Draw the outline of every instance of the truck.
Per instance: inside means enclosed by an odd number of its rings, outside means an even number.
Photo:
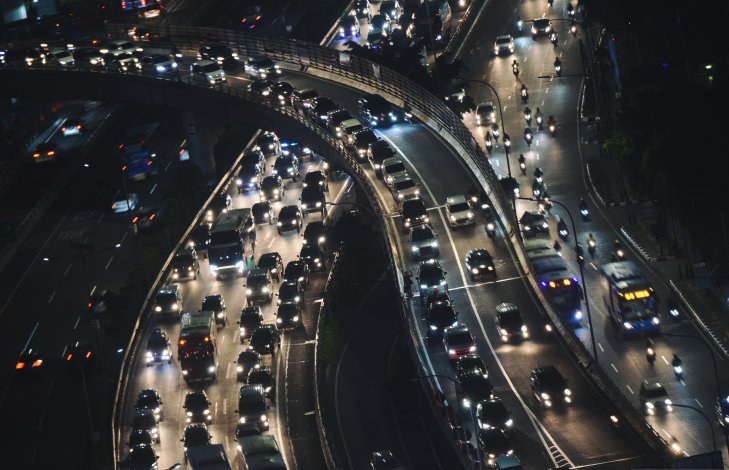
[[[187,449],[188,465],[191,470],[232,470],[232,466],[226,454],[223,444],[208,444],[206,445],[191,447]]]
[[[255,230],[250,207],[241,209],[231,209],[218,215],[210,232],[210,242],[207,250],[210,268],[217,280],[228,274],[235,276],[243,276],[248,258],[246,256],[247,246],[251,244],[250,231]]]
[[[275,438],[271,435],[246,435],[238,438],[238,447],[242,455],[245,470],[286,470],[286,466]]]
[[[128,179],[135,181],[144,179],[156,175],[158,171],[158,164],[155,153],[152,153],[148,145],[150,139],[159,127],[159,123],[147,123],[136,127],[132,129],[127,133],[118,146],[121,155],[122,165],[122,169]]]
[[[216,333],[217,329],[212,311],[185,312],[182,317],[180,336],[178,342],[178,356],[184,379],[189,383],[194,381],[215,380],[217,369]]]

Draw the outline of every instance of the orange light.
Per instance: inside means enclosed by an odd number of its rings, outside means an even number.
[[[80,130],[82,126],[80,124],[75,127],[79,130]]]
[[[48,156],[52,156],[55,155],[55,151],[49,151],[47,154]]]
[[[150,221],[155,219],[156,215],[157,214],[151,214],[149,217],[149,219]]]
[[[132,223],[138,223],[136,222],[140,219],[139,218],[138,216],[135,216],[132,221]]]
[[[43,360],[42,359],[38,359],[33,363],[32,367],[39,367],[43,364]]]
[[[571,284],[571,280],[569,279],[565,279],[564,278],[563,283],[566,286],[570,286]]]
[[[181,339],[179,341],[179,345],[185,345],[186,341],[187,340]]]
[[[553,288],[557,287],[556,283],[554,281],[550,281],[549,284],[550,287]]]
[[[66,358],[67,361],[71,361],[71,360],[73,356],[72,352],[71,354],[70,352],[67,356],[67,360]]]
[[[16,363],[15,369],[17,370],[20,370],[24,368],[25,367],[25,363],[24,362],[20,362]]]
[[[257,21],[261,19],[261,15],[257,15],[259,16],[256,16],[256,19]]]
[[[247,18],[243,18],[241,22],[244,23],[248,22],[247,21]]]
[[[122,170],[122,171],[126,171],[127,170],[127,166],[125,165],[123,165]]]
[[[65,126],[60,129],[64,132],[66,131],[66,127]]]
[[[91,351],[87,352],[85,356],[86,358],[87,359],[91,357],[91,352],[89,352]]]
[[[206,336],[204,339],[204,342],[209,342],[210,338]]]
[[[88,305],[88,308],[92,308],[93,304],[94,303],[90,302],[86,305]]]
[[[40,157],[40,153],[34,153],[33,156],[33,158],[38,158]]]

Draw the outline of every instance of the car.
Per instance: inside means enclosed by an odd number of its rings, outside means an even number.
[[[342,19],[340,23],[339,33],[339,37],[343,39],[346,38],[358,38],[360,35],[360,25],[359,20],[356,15],[352,14],[348,14]]]
[[[271,302],[273,295],[272,280],[268,270],[264,269],[255,268],[248,271],[245,287],[246,287],[246,301],[248,306],[255,305],[255,302]]]
[[[149,433],[155,443],[160,443],[160,435],[158,422],[153,411],[149,409],[136,410],[132,423],[132,431],[145,431]]]
[[[291,261],[287,264],[284,273],[284,283],[289,281],[298,283],[302,292],[308,286],[310,269],[307,263],[303,260],[299,259],[300,260]]]
[[[140,206],[134,210],[131,222],[131,226],[135,227],[136,231],[150,230],[154,225],[156,220],[158,220],[161,211],[155,207],[145,206]]]
[[[226,212],[232,208],[232,198],[225,190],[221,190],[214,195],[205,213],[205,221],[210,224],[214,223],[219,214]]]
[[[367,150],[367,158],[373,170],[378,176],[381,175],[382,165],[385,160],[396,156],[396,153],[385,139],[380,139],[370,143]]]
[[[488,101],[486,102],[482,102],[477,104],[475,112],[476,123],[480,126],[484,126],[488,124],[492,124],[496,123],[496,109],[492,101]]]
[[[357,119],[349,119],[340,123],[341,131],[341,139],[349,145],[354,145],[354,135],[357,131],[365,129],[365,126]]]
[[[507,34],[508,35],[501,35],[497,36],[494,45],[494,55],[500,55],[504,54],[509,55],[513,54],[515,50],[514,40],[513,40],[512,36]]]
[[[275,379],[271,367],[267,366],[262,366],[258,367],[255,367],[250,370],[247,377],[247,385],[259,385],[262,387],[265,397],[273,401],[275,397]]]
[[[127,444],[131,449],[139,445],[147,445],[151,446],[155,443],[151,435],[147,430],[131,430]]]
[[[249,77],[258,78],[274,78],[282,73],[281,67],[271,59],[263,55],[255,55],[247,59],[245,65],[245,70]]]
[[[299,161],[296,155],[289,153],[278,157],[275,161],[273,169],[273,174],[279,176],[283,179],[291,179],[295,182],[300,175],[299,168]]]
[[[235,181],[238,194],[242,194],[248,191],[256,191],[261,188],[263,179],[262,168],[258,165],[248,163],[250,164],[242,165]]]
[[[131,54],[142,52],[143,50],[135,45],[134,43],[128,40],[113,40],[106,43],[104,47],[99,51],[103,54],[107,54],[118,55],[126,53]]]
[[[97,68],[105,65],[104,58],[104,54],[96,47],[77,47],[73,52],[74,60],[80,65],[87,65],[93,68]]]
[[[287,82],[277,82],[272,85],[272,90],[271,97],[272,101],[278,102],[282,106],[286,105],[286,104],[291,102],[291,97],[294,91],[294,87]]]
[[[480,369],[472,369],[462,372],[458,377],[458,383],[457,392],[461,399],[461,403],[463,407],[469,409],[481,401],[486,400],[492,397],[493,387],[488,377],[488,374],[484,374]]]
[[[268,252],[260,255],[257,264],[257,268],[267,270],[272,278],[276,280],[276,282],[281,282],[284,268],[281,255],[277,252]]]
[[[439,247],[437,239],[437,235],[429,224],[424,224],[416,226],[410,228],[409,240],[413,257],[417,259],[426,259],[439,256]]]
[[[302,323],[300,305],[295,303],[281,303],[278,307],[276,317],[277,326],[281,329],[295,329],[301,327]]]
[[[533,238],[541,236],[549,237],[549,224],[545,215],[540,212],[541,211],[526,211],[519,220],[524,238]]]
[[[173,56],[166,54],[156,54],[154,55],[146,56],[142,57],[142,68],[147,69],[159,74],[165,74],[165,73],[177,71],[179,66],[177,62]]]
[[[436,301],[431,303],[426,310],[426,320],[428,327],[427,337],[429,341],[442,339],[445,328],[457,324],[457,320],[458,312],[456,312],[450,300],[446,299]]]
[[[197,255],[194,249],[188,247],[184,248],[181,248],[171,261],[171,277],[173,281],[179,281],[185,279],[189,279],[196,280],[200,272],[199,263],[197,259]]]
[[[108,70],[115,72],[119,72],[138,71],[142,69],[142,65],[138,57],[130,53],[122,53],[117,55],[107,54],[103,58]]]
[[[465,258],[465,264],[470,274],[471,280],[475,280],[480,279],[487,275],[491,275],[496,278],[496,273],[493,258],[486,248],[476,248],[468,251]]]
[[[26,348],[21,354],[17,360],[15,366],[16,373],[27,377],[42,374],[46,368],[45,356],[37,349],[31,348]]]
[[[124,462],[124,467],[135,470],[158,470],[157,461],[158,457],[155,453],[152,446],[147,444],[139,444],[131,448],[128,455]]]
[[[729,395],[717,398],[715,405],[716,417],[721,426],[729,427]]]
[[[388,127],[392,124],[401,120],[399,114],[385,98],[377,94],[368,94],[358,100],[358,108],[363,118],[363,120],[373,127]]]
[[[246,90],[257,96],[269,97],[272,93],[273,82],[267,79],[257,79],[249,83]]]
[[[257,423],[259,430],[269,430],[269,424],[267,415],[268,405],[265,398],[263,389],[261,385],[248,384],[240,386],[238,397],[238,408],[237,412],[239,416],[239,424]]]
[[[421,299],[426,300],[429,293],[433,292],[437,288],[444,294],[448,294],[448,285],[446,279],[447,272],[440,265],[437,260],[429,259],[428,261],[420,261],[416,278],[419,284]]]
[[[140,204],[139,196],[135,193],[129,193],[125,195],[120,192],[115,199],[112,204],[112,211],[115,213],[123,213],[135,210]]]
[[[240,340],[242,344],[246,338],[249,338],[254,330],[263,323],[263,314],[260,306],[251,305],[243,308],[241,311],[240,318],[238,322],[240,329]]]
[[[401,159],[397,157],[393,157],[383,160],[381,168],[381,176],[390,189],[396,178],[402,176],[408,176],[407,169]]]
[[[269,175],[263,179],[260,185],[259,197],[260,201],[281,201],[285,191],[284,183],[282,179],[279,175]]]
[[[52,161],[57,160],[60,152],[56,144],[53,142],[48,141],[37,144],[32,154],[33,161],[37,163]]]
[[[215,319],[216,325],[225,326],[227,322],[227,311],[225,301],[221,294],[211,294],[205,296],[202,302],[201,311],[208,311],[212,312]]]
[[[297,205],[289,205],[283,207],[279,212],[277,226],[278,235],[282,235],[286,231],[296,230],[297,234],[301,232],[302,222],[302,215],[301,211]]]
[[[568,404],[572,402],[572,392],[567,386],[567,381],[555,366],[542,366],[533,369],[530,376],[530,380],[533,393],[537,400],[543,407],[548,408],[559,403],[563,403]]]
[[[484,362],[482,358],[476,354],[466,354],[466,355],[459,357],[456,363],[456,374],[457,376],[473,369],[478,369],[484,375],[488,376],[488,369]]]
[[[318,187],[321,191],[325,192],[329,192],[328,181],[326,174],[321,170],[315,170],[307,172],[304,178],[303,183],[303,188],[314,187]]]
[[[478,436],[478,444],[484,455],[484,459],[491,468],[495,465],[497,457],[503,455],[513,455],[513,448],[509,442],[504,431],[498,428],[492,428],[490,429],[479,429],[477,434]]]
[[[252,166],[258,167],[261,172],[265,171],[266,167],[266,155],[260,147],[257,146],[253,148],[245,151],[241,159],[240,163],[241,167]]]
[[[216,63],[220,66],[227,68],[235,68],[238,64],[239,55],[226,45],[209,43],[201,46],[197,55],[197,60],[207,60]]]
[[[255,0],[241,5],[242,9],[241,14],[241,20],[236,24],[242,25],[245,29],[254,30],[259,24],[263,17],[264,12],[262,0]]]
[[[193,390],[186,393],[183,405],[183,409],[185,409],[186,423],[212,423],[212,419],[213,417],[210,411],[210,404],[206,392],[203,390]]]
[[[325,251],[327,246],[327,227],[323,221],[310,221],[304,229],[302,245],[306,246],[313,245],[318,245],[322,251]]]
[[[273,224],[274,220],[274,214],[272,204],[268,201],[254,203],[251,210],[254,222],[256,225],[269,224]]]
[[[327,129],[338,138],[342,138],[342,134],[343,130],[341,124],[346,121],[353,119],[353,117],[349,111],[345,109],[337,109],[339,110],[334,110],[327,113]]]
[[[373,16],[370,21],[369,30],[369,35],[378,35],[383,37],[387,37],[390,33],[392,28],[391,21],[390,17],[386,14],[379,13]]]
[[[476,346],[470,332],[465,324],[455,324],[444,329],[443,338],[443,345],[450,361],[457,361],[459,358],[468,354],[472,354],[476,352]]]
[[[655,415],[657,410],[662,410],[666,412],[673,412],[672,402],[665,387],[658,382],[644,380],[641,384],[639,392],[639,398],[641,405],[648,415]],[[657,405],[658,401],[663,405]]]
[[[309,186],[302,189],[300,200],[303,213],[306,214],[314,212],[319,212],[323,218],[326,214],[326,197],[322,188],[318,186]]]
[[[510,430],[513,426],[513,420],[510,413],[500,398],[494,396],[480,401],[476,404],[475,411],[477,424],[479,429],[489,429],[496,428],[506,432]]]
[[[407,230],[415,226],[429,223],[429,217],[424,202],[418,197],[408,197],[403,200],[401,204],[401,208],[400,212],[403,223],[403,228]]]
[[[393,195],[398,203],[399,204],[406,199],[411,198],[418,198],[420,195],[420,190],[417,184],[408,174],[396,176],[392,183],[391,188]]]
[[[213,85],[226,82],[227,80],[225,72],[221,66],[217,62],[210,60],[199,60],[191,65],[190,70],[194,80],[198,82]]]
[[[373,470],[404,470],[404,467],[398,461],[390,450],[376,450],[378,451],[373,451],[370,460],[370,468]]]
[[[464,195],[454,195],[446,198],[446,211],[449,225],[454,228],[463,226],[474,225],[475,221],[473,212],[470,203]]]
[[[403,13],[403,9],[400,0],[385,0],[381,2],[379,10],[380,13],[388,15],[392,19],[396,19],[400,18],[401,14]]]
[[[107,312],[109,308],[109,302],[112,296],[106,289],[100,288],[96,288],[91,291],[87,304],[87,307],[90,313],[95,314],[103,314]]]
[[[331,111],[339,109],[339,106],[334,101],[327,97],[319,96],[312,101],[311,106],[307,109],[307,113],[312,120],[325,126],[327,120],[328,114]]]
[[[501,303],[496,306],[496,323],[497,331],[503,342],[506,342],[517,338],[524,340],[529,338],[528,328],[525,324],[518,307],[512,303]]]
[[[549,19],[545,18],[534,19],[531,29],[532,38],[535,40],[539,37],[548,35],[552,32],[553,28]]]
[[[309,267],[310,271],[326,271],[326,264],[325,255],[318,245],[307,245],[302,247],[299,256],[300,259],[304,260]]]
[[[276,326],[272,324],[262,324],[254,330],[250,338],[249,348],[257,352],[262,355],[269,354],[273,356],[275,352],[276,348],[280,348],[281,341],[279,332]]]
[[[256,148],[261,151],[265,157],[277,157],[281,155],[282,149],[280,140],[276,133],[271,131],[265,131],[260,134],[256,140]],[[264,161],[264,169],[265,167],[265,159]]]
[[[163,402],[159,393],[156,389],[149,388],[141,390],[138,393],[135,405],[135,412],[140,413],[144,411],[151,411],[156,422],[163,420]]]
[[[183,447],[185,462],[188,460],[188,449],[194,447],[207,445],[211,444],[212,438],[208,430],[206,423],[192,423],[186,425],[183,431],[183,437],[179,440],[183,443]]]
[[[298,90],[294,90],[291,95],[291,104],[296,108],[302,108],[305,110],[311,107],[314,99],[320,96],[317,90],[309,88]]]
[[[210,236],[210,226],[206,223],[201,223],[193,228],[190,232],[187,246],[195,249],[197,253],[203,252],[204,254],[207,249],[207,245],[209,244]]]
[[[372,14],[372,8],[370,4],[369,0],[356,0],[353,6],[352,12],[359,18],[365,18],[370,19]]]
[[[356,150],[358,159],[363,162],[366,159],[367,151],[371,143],[375,142],[380,139],[374,134],[372,129],[367,128],[363,128],[354,132],[353,137],[353,145]]]
[[[166,333],[159,328],[155,328],[148,339],[145,354],[145,364],[148,366],[160,363],[164,363],[171,364],[172,360],[172,352],[169,339]]]
[[[70,365],[74,365],[88,368],[93,366],[95,362],[95,357],[96,357],[94,349],[91,344],[85,341],[76,341],[66,348],[65,358],[67,363]]]
[[[75,118],[67,118],[61,129],[64,137],[82,135],[85,131],[85,125],[83,120]]]
[[[245,349],[239,353],[235,363],[236,365],[237,381],[244,381],[250,369],[261,365],[261,356],[255,351],[251,349]],[[244,343],[242,339],[240,343]]]

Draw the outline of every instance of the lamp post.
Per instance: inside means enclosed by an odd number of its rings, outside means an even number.
[[[717,448],[716,444],[715,435],[712,422],[704,412],[697,408],[692,406],[688,405],[673,403],[669,404],[663,401],[658,401],[653,404],[659,407],[663,407],[665,408],[670,407],[685,408],[693,410],[699,413],[706,421],[709,426],[711,433],[712,437],[713,451],[717,453]]]
[[[584,272],[583,263],[578,262],[583,291],[585,299],[586,312],[590,331],[590,336],[593,356],[596,366],[598,363],[597,351],[589,303],[589,298],[587,294],[587,287]],[[567,207],[558,201],[550,199],[551,202],[562,207],[569,217],[573,230],[573,234],[575,242],[575,248],[576,254],[580,249],[577,239],[577,234],[576,227],[573,216]],[[536,199],[530,198],[518,197],[517,199],[535,202],[541,202]]]

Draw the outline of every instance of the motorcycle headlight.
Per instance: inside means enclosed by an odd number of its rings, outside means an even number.
[[[156,312],[161,312],[162,310],[161,306],[156,306],[155,309]]]
[[[437,331],[438,327],[437,325],[430,325],[430,330],[433,331]]]
[[[545,400],[549,400],[550,398],[549,394],[542,392],[541,394],[541,398]]]
[[[210,366],[208,369],[208,373],[214,373],[215,371],[215,366]]]
[[[653,317],[652,317],[651,321],[654,325],[658,325],[660,322],[660,321],[659,317],[655,316]]]
[[[246,295],[251,295],[253,293],[252,289],[247,289],[246,291]]]
[[[571,390],[568,388],[567,387],[564,391],[564,395],[567,396],[571,396],[572,394]]]
[[[186,416],[190,417],[194,414],[192,412],[188,411],[186,412]]]
[[[506,427],[512,427],[513,423],[513,421],[514,420],[510,419],[506,421],[505,424]]]
[[[242,373],[244,369],[243,368],[243,367],[239,365],[239,366],[236,367],[237,374],[238,373]]]

